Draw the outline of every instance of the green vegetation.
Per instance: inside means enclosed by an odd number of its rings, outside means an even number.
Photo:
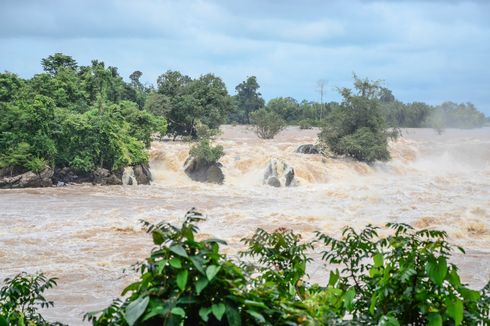
[[[213,164],[219,161],[220,158],[224,155],[223,146],[219,145],[213,146],[209,139],[202,139],[192,146],[189,152],[190,156],[197,159],[199,161],[205,162],[209,164]]]
[[[140,74],[132,73],[132,83],[125,83],[115,67],[105,67],[105,63],[93,60],[90,66],[78,66],[74,58],[58,53],[42,60],[44,73],[38,74],[27,80],[22,79],[11,73],[0,73],[0,168],[8,168],[13,175],[28,170],[39,172],[47,167],[56,168],[69,167],[82,172],[90,172],[99,167],[114,171],[127,166],[146,162],[148,158],[145,148],[149,146],[153,134],[166,135],[166,120],[142,109],[142,102],[146,91],[139,81]]]
[[[250,118],[254,128],[255,133],[262,139],[271,139],[281,131],[287,126],[286,122],[277,114],[262,108],[250,114]]]
[[[396,131],[388,131],[379,107],[378,97],[382,89],[379,85],[379,82],[371,82],[366,79],[362,80],[354,76],[355,80],[354,86],[357,93],[353,94],[352,90],[346,88],[339,90],[344,99],[340,106],[333,110],[326,120],[326,122],[319,136],[320,142],[328,146],[331,151],[335,154],[348,156],[360,161],[371,163],[378,160],[385,161],[391,158],[388,149],[388,139],[391,137],[396,137]]]
[[[205,125],[211,129],[218,129],[220,125],[224,123],[228,115],[232,109],[232,101],[226,89],[224,82],[219,78],[211,74],[202,75],[196,80],[177,71],[168,71],[157,78],[157,92],[150,95],[147,107],[153,113],[165,117],[168,122],[168,133],[174,137],[174,139],[178,136],[189,136],[194,139],[198,138],[196,127],[199,123]]]
[[[270,233],[260,228],[251,237],[243,239],[246,250],[240,253],[241,260],[237,262],[222,253],[219,248],[227,243],[216,239],[197,240],[197,223],[205,218],[193,209],[186,214],[184,223],[179,227],[166,223],[154,224],[143,222],[156,247],[144,261],[133,267],[140,278],[125,288],[121,297],[104,310],[85,314],[84,318],[96,325],[333,325],[482,325],[490,323],[490,282],[480,291],[472,290],[461,282],[457,267],[449,262],[454,248],[446,241],[447,233],[434,230],[414,230],[407,224],[389,223],[383,231],[384,237],[377,235],[381,228],[369,225],[359,232],[349,227],[344,229],[340,240],[318,232],[313,241],[304,241],[301,236],[288,229],[280,228]],[[33,276],[22,274],[7,280],[0,292],[0,325],[15,324],[20,318],[38,325],[48,325],[37,312],[37,306],[53,306],[42,295],[43,291],[55,285],[55,281],[46,279],[42,274]],[[337,269],[332,270],[324,286],[310,283],[305,267],[312,261],[309,254],[319,250],[323,252],[322,261]]]
[[[21,273],[12,278],[8,278],[3,281],[4,285],[0,290],[0,326],[17,325],[36,325],[38,326],[63,325],[59,323],[51,323],[46,321],[38,311],[39,307],[45,309],[53,306],[54,302],[46,300],[42,293],[56,285],[56,279],[51,278],[49,279],[41,273],[30,275],[25,273]]]
[[[251,124],[250,114],[255,111],[259,109],[264,107],[264,101],[261,95],[261,93],[257,91],[260,87],[257,81],[255,76],[252,76],[235,87],[237,94],[234,98],[235,105],[234,109],[229,116],[228,120],[231,122],[235,122],[243,124]]]

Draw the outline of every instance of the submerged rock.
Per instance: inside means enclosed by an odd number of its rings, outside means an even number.
[[[44,170],[39,173],[35,173],[30,171],[11,177],[3,176],[5,177],[0,178],[0,188],[6,189],[11,188],[16,188],[39,187],[48,187],[53,185],[52,181],[51,179],[54,173],[52,169],[47,166]]]
[[[221,163],[210,163],[204,160],[200,160],[191,156],[187,158],[184,164],[184,170],[187,175],[194,181],[211,183],[219,184],[223,184],[224,180],[224,176]]]
[[[306,144],[298,147],[295,152],[297,153],[308,154],[320,154],[319,148],[316,145],[312,144]]]
[[[281,160],[275,159],[271,159],[268,164],[265,171],[264,176],[263,183],[272,186],[277,187],[286,186],[284,187],[294,186],[296,183],[294,177],[295,175],[294,168],[289,165],[285,162]]]

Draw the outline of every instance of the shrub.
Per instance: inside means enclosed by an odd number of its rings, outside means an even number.
[[[12,278],[8,278],[4,280],[4,285],[0,290],[0,325],[4,326],[13,325],[38,325],[42,326],[57,325],[63,325],[57,322],[53,323],[48,322],[38,313],[38,308],[47,308],[52,307],[54,303],[45,299],[43,295],[44,291],[56,286],[56,279],[52,278],[46,278],[45,274],[39,273],[34,275],[30,275],[26,273],[21,273]]]
[[[344,229],[341,240],[320,234],[319,239],[328,247],[323,256],[327,263],[343,265],[343,269],[334,276],[339,279],[339,287],[352,292],[355,298],[349,310],[354,319],[364,324],[415,325],[436,325],[449,324],[459,325],[464,321],[466,325],[489,321],[488,308],[488,294],[469,289],[461,283],[457,268],[454,264],[448,263],[453,248],[446,241],[447,234],[441,231],[429,230],[414,231],[409,225],[392,223],[386,225],[395,233],[385,238],[378,239],[378,227],[368,226],[358,234],[352,227]],[[463,248],[458,247],[464,254]]]
[[[303,120],[299,121],[299,128],[302,129],[312,129],[313,127],[310,121],[308,120]]]
[[[335,108],[328,117],[326,124],[319,135],[320,142],[328,146],[334,154],[348,156],[360,161],[371,163],[378,160],[385,161],[390,159],[390,155],[388,149],[388,138],[395,138],[398,134],[398,130],[388,131],[386,127],[384,119],[378,107],[379,103],[377,98],[380,88],[377,82],[371,82],[367,80],[361,80],[354,76],[355,80],[355,86],[358,93],[355,96],[350,89],[342,89],[341,93],[343,97],[343,101],[340,107]]]
[[[251,120],[254,127],[255,131],[259,138],[266,139],[271,139],[282,130],[286,127],[286,122],[277,114],[266,110],[262,108],[250,114]]]
[[[97,325],[183,325],[262,325],[273,317],[283,320],[301,317],[293,313],[297,310],[288,302],[287,298],[283,298],[275,285],[261,283],[260,287],[250,287],[245,274],[239,267],[220,252],[220,245],[226,242],[214,239],[198,241],[194,237],[198,229],[195,223],[203,219],[202,215],[191,209],[186,215],[185,220],[180,228],[167,223],[153,224],[143,222],[148,232],[152,234],[154,244],[157,246],[146,260],[135,268],[141,275],[138,281],[129,285],[121,295],[127,295],[127,299],[114,301],[114,303],[102,312],[85,314],[85,318]]]
[[[35,173],[39,173],[43,171],[47,166],[47,163],[45,159],[36,157],[26,163],[26,168]]]
[[[199,160],[201,160],[211,164],[218,162],[220,158],[224,155],[223,146],[220,145],[212,146],[209,139],[202,139],[197,143],[192,146],[189,152],[189,155]]]
[[[195,128],[196,130],[197,138],[200,139],[211,139],[220,134],[220,130],[218,129],[214,129],[210,128],[205,124],[204,124],[199,121],[198,121]]]

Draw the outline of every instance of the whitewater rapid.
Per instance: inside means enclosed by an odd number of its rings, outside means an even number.
[[[399,140],[390,144],[391,161],[371,166],[346,159],[300,154],[294,152],[299,145],[316,142],[317,130],[301,130],[291,126],[272,140],[260,140],[244,126],[223,126],[223,132],[215,141],[224,146],[225,156],[221,159],[225,176],[224,186],[192,182],[184,173],[182,167],[191,144],[176,141],[154,142],[151,149],[151,165],[154,181],[151,186],[115,186],[107,187],[79,185],[62,188],[0,190],[0,279],[22,271],[42,271],[51,277],[58,277],[58,287],[48,294],[56,306],[45,313],[50,319],[78,325],[84,312],[101,309],[110,303],[133,276],[123,274],[123,269],[144,258],[151,247],[151,239],[142,231],[138,220],[179,222],[188,209],[195,206],[209,217],[201,226],[202,235],[220,238],[229,241],[225,251],[233,256],[241,248],[240,239],[251,234],[258,227],[270,230],[280,227],[289,227],[309,238],[317,230],[337,237],[343,226],[350,225],[359,228],[369,223],[381,225],[387,222],[407,222],[418,228],[435,228],[447,231],[451,243],[467,248],[467,256],[456,255],[454,260],[460,267],[464,280],[477,289],[490,279],[490,128],[471,130],[447,130],[440,136],[430,129],[406,129]],[[267,162],[272,158],[282,159],[295,169],[298,187],[274,188],[261,184]],[[321,282],[324,274],[320,263],[310,273],[315,280]]]

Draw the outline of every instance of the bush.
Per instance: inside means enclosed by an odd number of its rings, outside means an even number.
[[[271,139],[286,127],[286,122],[277,114],[266,110],[262,108],[250,114],[251,120],[254,127],[255,131],[259,138],[266,139]]]
[[[404,325],[436,325],[449,324],[460,325],[463,321],[467,324],[475,324],[479,322],[488,322],[489,297],[488,292],[489,285],[481,292],[469,289],[461,283],[457,268],[454,264],[448,263],[453,248],[446,242],[447,234],[441,231],[429,230],[414,231],[410,225],[391,223],[386,226],[393,230],[393,234],[385,238],[378,238],[378,228],[370,225],[358,233],[352,228],[343,229],[342,240],[319,234],[319,239],[329,248],[324,251],[323,257],[329,264],[340,264],[343,268],[334,274],[339,288],[353,292],[354,299],[348,310],[353,315],[353,319],[365,324]],[[464,254],[463,248],[458,247]]]
[[[261,325],[271,320],[287,320],[291,323],[302,316],[295,313],[297,309],[288,302],[287,298],[283,298],[275,285],[260,282],[260,286],[251,286],[244,271],[220,252],[220,245],[225,243],[220,240],[212,239],[197,241],[194,236],[198,229],[195,223],[203,219],[202,215],[191,209],[186,215],[185,220],[180,228],[167,223],[153,224],[143,222],[148,232],[152,234],[154,244],[157,246],[146,260],[135,268],[141,275],[140,279],[126,288],[121,295],[127,295],[127,299],[114,301],[114,303],[102,312],[85,314],[85,318],[92,321],[94,325],[254,325]]]
[[[189,155],[199,160],[204,161],[210,164],[213,164],[219,161],[220,158],[224,155],[223,146],[220,145],[212,146],[209,139],[202,139],[197,143],[192,146],[189,152]]]
[[[4,285],[0,290],[0,326],[17,325],[38,325],[42,326],[57,325],[63,325],[59,323],[51,323],[46,321],[38,312],[38,308],[47,308],[52,307],[54,303],[45,299],[43,295],[44,291],[56,286],[56,279],[52,278],[48,279],[42,273],[31,275],[25,273],[21,273],[12,278],[8,278],[4,280]]]
[[[308,120],[303,120],[299,121],[299,128],[302,129],[312,129],[313,127],[310,121]]]
[[[340,107],[335,108],[327,118],[327,122],[319,135],[320,142],[328,146],[334,154],[348,156],[360,161],[371,163],[378,160],[385,161],[390,159],[390,155],[388,149],[388,138],[395,138],[398,134],[398,130],[388,131],[383,117],[378,107],[379,103],[377,98],[380,88],[377,82],[370,82],[367,80],[361,80],[354,76],[357,95],[353,95],[351,89],[342,89],[341,93],[344,99]]]

